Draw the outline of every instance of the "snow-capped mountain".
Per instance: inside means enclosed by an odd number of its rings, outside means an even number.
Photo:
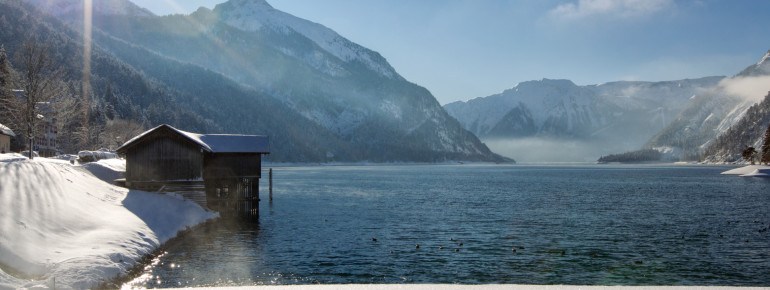
[[[565,140],[591,140],[590,146],[604,146],[591,151],[591,155],[609,153],[613,150],[627,150],[638,149],[653,135],[665,127],[692,99],[718,84],[723,77],[709,77],[699,79],[662,82],[614,82],[595,85],[579,86],[568,80],[554,80],[546,79],[521,83],[499,94],[483,98],[478,98],[465,102],[454,102],[443,107],[466,128],[484,140],[505,139],[513,139],[531,137],[553,138]]]
[[[147,16],[130,13],[117,14],[94,13],[93,39],[95,47],[102,49],[150,79],[191,94],[191,107],[218,102],[212,96],[233,95],[235,100],[247,90],[250,96],[235,103],[223,101],[209,109],[195,111],[203,118],[212,118],[197,123],[216,128],[220,124],[229,124],[217,132],[261,134],[266,130],[284,136],[271,139],[294,151],[287,157],[310,161],[421,161],[468,160],[503,161],[447,113],[427,90],[402,78],[381,55],[348,40],[326,27],[276,10],[263,0],[231,0],[212,9],[201,8],[189,15]],[[73,9],[57,16],[74,29],[82,29],[82,10]],[[72,3],[84,0],[55,0],[47,3]],[[220,113],[226,107],[241,113]],[[46,7],[43,0],[29,0]],[[208,79],[189,80],[206,75]],[[156,114],[148,107],[146,114]],[[148,119],[165,119],[152,115]],[[191,131],[195,129],[178,126]],[[237,132],[231,124],[237,125]]]
[[[305,20],[275,9],[264,0],[232,0],[218,5],[213,10],[219,14],[220,20],[236,28],[246,31],[256,32],[265,27],[288,34],[294,31],[299,33],[316,43],[320,48],[341,60],[345,62],[359,62],[365,65],[370,69],[388,78],[402,79],[381,55],[352,42],[341,36],[334,31],[320,24]],[[292,51],[291,47],[284,48]]]
[[[761,58],[759,62],[746,68],[742,72],[737,75],[738,77],[757,76],[761,76],[770,75],[770,49],[762,58]]]

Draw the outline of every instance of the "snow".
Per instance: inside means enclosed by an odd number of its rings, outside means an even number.
[[[96,176],[109,180],[123,172],[125,165],[124,160],[110,159],[84,165],[74,165],[64,160],[41,158],[30,160],[18,154],[0,154],[0,288],[53,288],[55,283],[56,288],[90,288],[123,274],[140,259],[174,236],[181,230],[217,216],[194,203],[173,195],[165,195],[125,189],[103,181]]]
[[[726,171],[721,173],[725,175],[738,175],[744,177],[770,177],[770,166],[766,165],[751,165],[742,167]]]

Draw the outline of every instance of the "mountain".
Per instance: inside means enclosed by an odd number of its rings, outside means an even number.
[[[533,159],[528,161],[592,161],[607,153],[639,149],[652,136],[665,127],[671,119],[682,111],[692,99],[718,84],[724,77],[707,77],[698,79],[661,82],[636,82],[626,81],[584,86],[579,86],[568,80],[544,80],[523,82],[499,94],[467,101],[447,104],[443,107],[466,128],[478,136],[497,152],[505,153],[506,148],[517,148],[512,154],[532,155],[524,152],[534,152],[544,149],[550,152],[535,155],[541,160]]]
[[[702,158],[701,154],[721,135],[727,134],[736,138],[732,142],[745,143],[747,140],[730,132],[731,128],[743,120],[750,108],[761,101],[770,92],[770,51],[758,62],[750,66],[735,76],[720,81],[718,85],[695,99],[663,130],[651,138],[644,148],[667,150],[675,152],[673,159],[698,160]],[[707,157],[712,161],[728,161],[733,158],[728,151],[712,149]],[[734,144],[743,147],[751,144]],[[754,118],[748,122],[759,121]]]
[[[122,0],[104,0],[104,7],[122,7],[124,13],[114,13],[117,9],[94,9],[93,24],[94,46],[139,73],[148,80],[168,88],[174,101],[188,107],[205,122],[206,126],[189,126],[184,122],[172,124],[184,130],[219,133],[269,134],[275,153],[268,156],[271,161],[317,162],[336,161],[367,161],[380,162],[405,161],[432,162],[450,160],[503,161],[444,111],[435,99],[427,90],[404,79],[377,53],[347,40],[330,29],[276,10],[263,0],[233,0],[216,6],[213,10],[202,8],[190,15],[154,16]],[[82,0],[60,0],[52,3],[76,3],[53,14],[76,30],[83,30]],[[50,1],[28,0],[44,10],[51,8]],[[148,126],[156,125],[159,118],[148,118]],[[104,87],[94,86],[94,91],[105,91]]]

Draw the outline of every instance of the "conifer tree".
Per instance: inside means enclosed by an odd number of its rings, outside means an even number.
[[[11,70],[10,66],[4,46],[5,45],[0,45],[0,123],[9,117],[5,115],[7,115],[8,107],[9,103],[12,96],[12,86],[11,82],[12,78]]]

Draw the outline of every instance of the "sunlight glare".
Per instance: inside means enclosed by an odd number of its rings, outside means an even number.
[[[89,96],[90,88],[90,78],[91,54],[92,32],[92,23],[93,5],[92,0],[84,0],[84,28],[83,32],[84,38],[84,52],[83,61],[84,59],[82,82],[82,96],[84,100]]]

